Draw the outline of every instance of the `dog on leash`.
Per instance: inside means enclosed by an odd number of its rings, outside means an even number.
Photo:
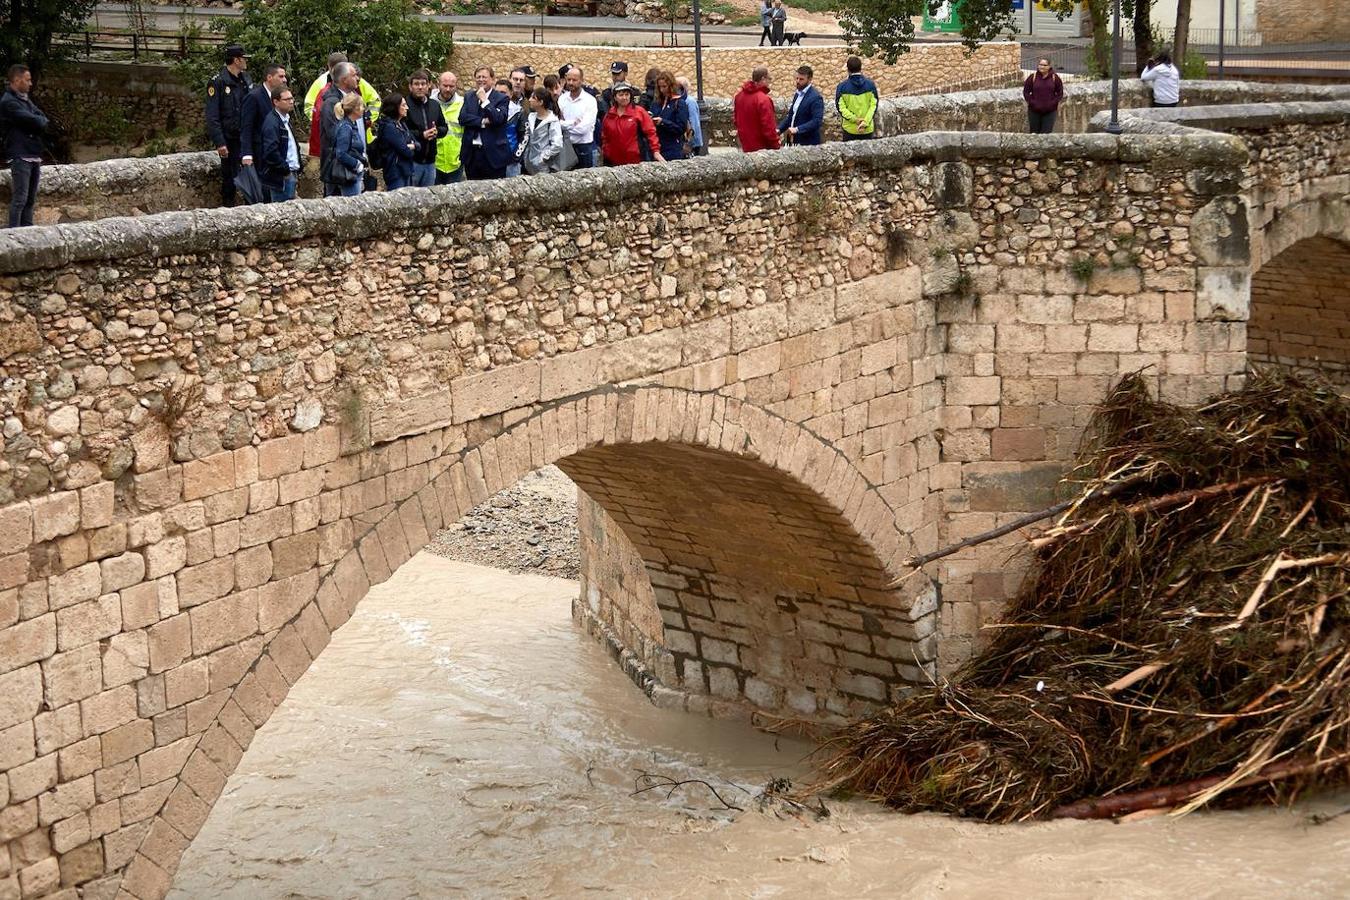
[[[802,40],[807,37],[807,32],[791,32],[784,34],[784,42],[788,45],[795,45],[799,46]]]

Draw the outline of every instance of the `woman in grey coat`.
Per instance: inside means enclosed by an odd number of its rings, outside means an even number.
[[[525,127],[526,138],[521,142],[523,169],[530,175],[561,171],[564,138],[560,116],[556,102],[547,88],[539,87],[526,96],[530,112]]]

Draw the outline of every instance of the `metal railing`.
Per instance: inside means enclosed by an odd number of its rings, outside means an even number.
[[[154,58],[182,59],[205,46],[218,46],[224,43],[224,36],[213,32],[196,33],[155,31],[141,32],[122,29],[103,29],[67,32],[53,36],[53,44],[74,49],[79,56],[90,58],[95,54],[107,54],[115,56],[130,55],[131,59]]]

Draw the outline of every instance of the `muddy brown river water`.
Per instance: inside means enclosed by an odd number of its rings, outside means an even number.
[[[1214,898],[1350,897],[1350,815],[1316,827],[1307,818],[1350,806],[1344,793],[1288,810],[1226,812],[1116,824],[1073,822],[991,827],[932,815],[900,816],[861,802],[832,803],[828,820],[805,822],[755,811],[749,797],[772,776],[797,777],[808,746],[725,723],[655,709],[569,617],[575,581],[507,573],[421,553],[369,596],[258,735],[179,868],[173,898],[523,897],[601,895],[620,897],[1159,897]],[[701,786],[631,796],[635,776],[644,771],[705,780],[745,813],[728,812]]]

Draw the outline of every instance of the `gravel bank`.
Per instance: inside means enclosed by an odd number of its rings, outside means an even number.
[[[578,489],[558,468],[549,466],[529,474],[512,487],[495,495],[469,512],[461,521],[438,533],[427,547],[432,553],[449,558],[517,572],[532,572],[572,579],[578,578],[579,565],[576,502]]]

